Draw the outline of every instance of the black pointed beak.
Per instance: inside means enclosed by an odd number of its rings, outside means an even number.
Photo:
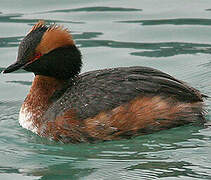
[[[10,73],[22,68],[22,67],[25,65],[21,63],[17,61],[18,62],[16,62],[5,69],[2,73]]]

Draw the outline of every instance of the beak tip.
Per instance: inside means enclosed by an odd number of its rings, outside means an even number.
[[[12,72],[17,70],[21,68],[23,65],[16,62],[17,63],[15,63],[11,65],[1,72],[1,74],[4,74]]]
[[[1,72],[2,75],[7,73],[8,72],[4,70],[2,71]]]
[[[6,69],[2,71],[1,74],[11,73],[9,72],[11,71],[9,71]]]

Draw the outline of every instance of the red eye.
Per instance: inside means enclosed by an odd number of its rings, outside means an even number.
[[[33,57],[27,64],[29,64],[40,58],[42,55],[39,51],[38,53],[35,53]]]
[[[41,57],[43,55],[39,52],[37,53],[35,53],[34,59],[37,59]]]

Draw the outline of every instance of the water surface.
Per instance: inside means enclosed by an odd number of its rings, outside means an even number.
[[[182,1],[178,0],[146,0],[120,1],[114,0],[102,1],[90,0],[85,2],[81,0],[63,1],[49,0],[25,1],[27,0],[7,1],[2,0],[0,4],[0,71],[16,60],[18,44],[32,26],[40,19],[45,19],[47,23],[56,23],[61,24],[70,29],[75,40],[83,54],[83,72],[91,70],[113,67],[139,65],[157,68],[187,82],[207,95],[211,96],[211,2],[207,0]],[[18,123],[18,115],[20,107],[29,90],[33,78],[33,74],[21,71],[0,77],[0,179],[5,180],[15,179],[26,180],[31,179],[48,180],[85,179],[89,180],[150,179],[211,179],[211,126],[211,100],[206,100],[207,117],[208,122],[206,127],[197,127],[189,125],[127,140],[115,141],[93,144],[72,144],[64,145],[41,138],[21,128]]]

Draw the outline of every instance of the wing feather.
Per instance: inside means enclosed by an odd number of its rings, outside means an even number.
[[[64,112],[70,109],[75,109],[77,114],[79,118],[84,119],[95,116],[101,112],[110,110],[122,104],[126,103],[139,96],[149,96],[151,97],[160,95],[163,98],[171,98],[175,101],[186,102],[192,103],[193,102],[203,101],[203,95],[197,90],[189,86],[185,83],[176,79],[169,75],[160,71],[156,70],[152,68],[138,66],[138,67],[121,68],[107,69],[88,72],[80,75],[74,82],[70,81],[70,86],[66,86],[65,93],[61,96],[54,102],[52,107],[50,108],[49,113],[55,112],[55,116],[57,116],[56,112]]]

